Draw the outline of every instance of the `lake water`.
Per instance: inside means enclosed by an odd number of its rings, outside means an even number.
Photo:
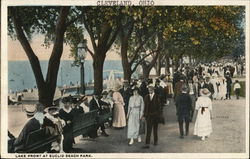
[[[9,61],[8,64],[8,85],[9,91],[17,91],[25,89],[33,88],[37,85],[36,84],[35,78],[31,67],[29,61]],[[59,72],[58,73],[57,86],[69,85],[70,83],[71,82],[75,84],[79,81],[80,81],[80,67],[70,65],[74,62],[72,61],[61,61],[60,66]],[[103,79],[107,78],[109,74],[109,70],[116,70],[121,72],[123,71],[121,61],[116,61],[108,60],[104,62],[104,66]],[[92,60],[88,60],[84,62],[85,74],[85,82],[92,82],[93,80],[93,73]],[[48,64],[48,61],[40,61],[40,63],[44,77],[46,77]],[[116,78],[119,77],[123,77],[123,74],[115,74]]]

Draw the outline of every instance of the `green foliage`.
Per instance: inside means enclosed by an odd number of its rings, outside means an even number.
[[[242,30],[243,28],[241,24],[244,17],[244,7],[236,6],[238,7],[232,6],[187,6],[183,7],[180,7],[174,11],[175,15],[175,19],[174,23],[169,23],[166,27],[164,31],[165,39],[169,39],[170,41],[174,41],[175,49],[186,54],[191,54],[197,58],[203,58],[205,57],[215,59],[229,54],[233,52],[237,46],[235,45],[238,38],[243,34]]]
[[[65,41],[68,45],[69,43],[71,54],[70,54],[76,61],[77,59],[77,45],[85,40],[84,37],[84,33],[83,35],[84,29],[85,28],[79,27],[75,26],[77,25],[73,25],[69,27],[68,27],[66,32],[65,35]]]
[[[37,7],[20,6],[18,7],[9,7],[8,10],[8,35],[14,39],[16,38],[16,34],[14,30],[14,25],[11,18],[11,9],[15,10],[15,12],[17,12],[18,19],[21,21],[23,30],[25,33],[28,39],[31,40],[33,34],[41,34],[45,35],[44,44],[49,47],[49,43],[54,39],[55,27],[55,23],[56,23],[59,12],[60,7],[37,6]]]
[[[179,55],[191,54],[196,58],[202,58],[207,57],[215,59],[230,54],[236,57],[244,53],[244,46],[245,40],[244,33],[244,28],[245,8],[241,6],[114,6],[110,7],[90,6],[75,6],[70,9],[69,20],[70,24],[66,31],[65,42],[70,45],[73,57],[75,55],[77,43],[83,40],[84,31],[90,33],[92,44],[103,39],[108,43],[112,40],[110,35],[117,34],[113,31],[122,26],[125,35],[130,34],[129,30],[132,29],[129,41],[128,55],[131,60],[138,49],[144,43],[139,52],[144,52],[150,49],[154,49],[158,47],[157,40],[157,34],[162,33],[164,38],[162,48],[164,50],[171,50],[172,53]],[[31,7],[24,6],[20,7],[11,7],[17,11],[23,26],[26,35],[30,41],[33,34],[41,34],[45,35],[44,43],[47,47],[54,39],[55,25],[58,15],[59,7],[49,6],[41,6]],[[12,21],[10,17],[12,12],[8,12],[8,33],[12,38],[16,37]],[[120,38],[117,38],[115,47],[120,48]],[[92,48],[96,49],[95,45],[99,44],[95,43]],[[104,36],[108,38],[106,40]]]

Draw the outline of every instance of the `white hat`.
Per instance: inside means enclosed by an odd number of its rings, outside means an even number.
[[[25,108],[26,114],[30,116],[33,116],[36,112],[37,110],[36,105],[26,105]]]
[[[210,74],[207,73],[205,76],[205,78],[210,78]]]
[[[117,91],[121,88],[121,84],[117,82],[116,82],[114,86],[113,91]]]
[[[212,77],[218,77],[218,76],[215,72],[214,74],[213,72]]]
[[[210,91],[206,88],[203,88],[203,90],[202,88],[200,92],[201,96],[210,96],[211,95]]]

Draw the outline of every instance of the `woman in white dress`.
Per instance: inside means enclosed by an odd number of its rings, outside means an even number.
[[[212,115],[212,102],[210,98],[209,99],[210,94],[209,90],[206,88],[202,89],[201,89],[200,95],[201,94],[200,98],[199,96],[196,102],[196,108],[195,108],[197,116],[196,119],[194,129],[194,135],[196,135],[199,137],[201,137],[201,140],[205,140],[205,137],[208,137],[212,132],[212,121],[211,123]]]
[[[213,75],[212,73],[212,77],[211,82],[213,86],[214,90],[214,94],[212,95],[213,99],[216,99],[214,100],[218,99],[219,89],[219,81],[218,76],[215,72]]]
[[[226,87],[226,79],[225,78],[221,76],[219,79],[219,84],[220,82],[219,88],[218,99],[224,100],[225,99],[226,99],[227,88]]]
[[[138,88],[134,88],[133,91],[133,96],[131,96],[129,100],[128,111],[127,117],[128,121],[128,131],[127,135],[128,139],[130,139],[129,145],[131,145],[134,143],[134,139],[138,139],[138,142],[141,142],[141,137],[139,133],[140,123],[141,118],[143,117],[144,107],[144,102],[142,96],[141,97],[138,93],[139,89]]]
[[[114,90],[113,94],[113,98],[114,106],[113,104],[114,109],[113,116],[113,121],[112,126],[115,128],[124,128],[126,125],[126,120],[124,106],[125,104],[122,96],[120,92],[119,91],[120,85],[118,84],[116,84]]]

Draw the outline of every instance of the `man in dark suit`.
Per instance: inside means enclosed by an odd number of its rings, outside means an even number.
[[[128,109],[129,98],[132,96],[132,91],[129,85],[129,82],[126,80],[124,80],[123,85],[123,89],[122,87],[119,91],[121,94],[123,98],[125,105],[124,104],[125,115],[127,115]]]
[[[90,111],[97,110],[99,110],[99,113],[102,113],[103,107],[104,106],[108,106],[109,104],[101,100],[100,99],[100,95],[95,93],[89,104]],[[104,123],[100,125],[101,131],[102,131],[102,135],[108,137],[109,135],[105,132],[105,128]],[[96,129],[92,132],[91,132],[90,136],[91,138],[95,138],[98,137],[97,132],[98,128],[99,128],[98,126],[97,129]]]
[[[230,74],[228,71],[226,75],[225,74],[226,84],[226,91],[227,89],[226,93],[227,91],[226,95],[226,99],[231,99],[231,88],[232,80],[230,76]]]
[[[185,87],[182,88],[182,93],[178,95],[176,101],[177,113],[179,125],[180,134],[180,138],[184,138],[183,123],[185,120],[185,124],[186,136],[187,136],[189,132],[189,128],[190,116],[192,109],[192,101],[190,95],[186,92],[189,90]]]
[[[158,95],[154,93],[154,86],[148,86],[149,94],[145,96],[144,101],[145,105],[144,114],[144,118],[146,119],[147,125],[146,142],[146,145],[142,148],[149,148],[150,141],[152,129],[153,129],[154,133],[154,145],[157,145],[158,143],[158,121],[160,114],[161,116],[162,108],[162,104]]]
[[[17,152],[25,148],[25,144],[29,133],[34,131],[40,129],[41,126],[39,122],[34,116],[37,110],[35,105],[27,105],[25,109],[27,117],[28,117],[28,121],[27,122],[23,128],[21,132],[14,142],[14,151]]]
[[[162,103],[166,103],[166,96],[164,90],[164,89],[160,84],[160,80],[158,79],[156,79],[155,86],[155,92],[160,98],[162,102]]]

